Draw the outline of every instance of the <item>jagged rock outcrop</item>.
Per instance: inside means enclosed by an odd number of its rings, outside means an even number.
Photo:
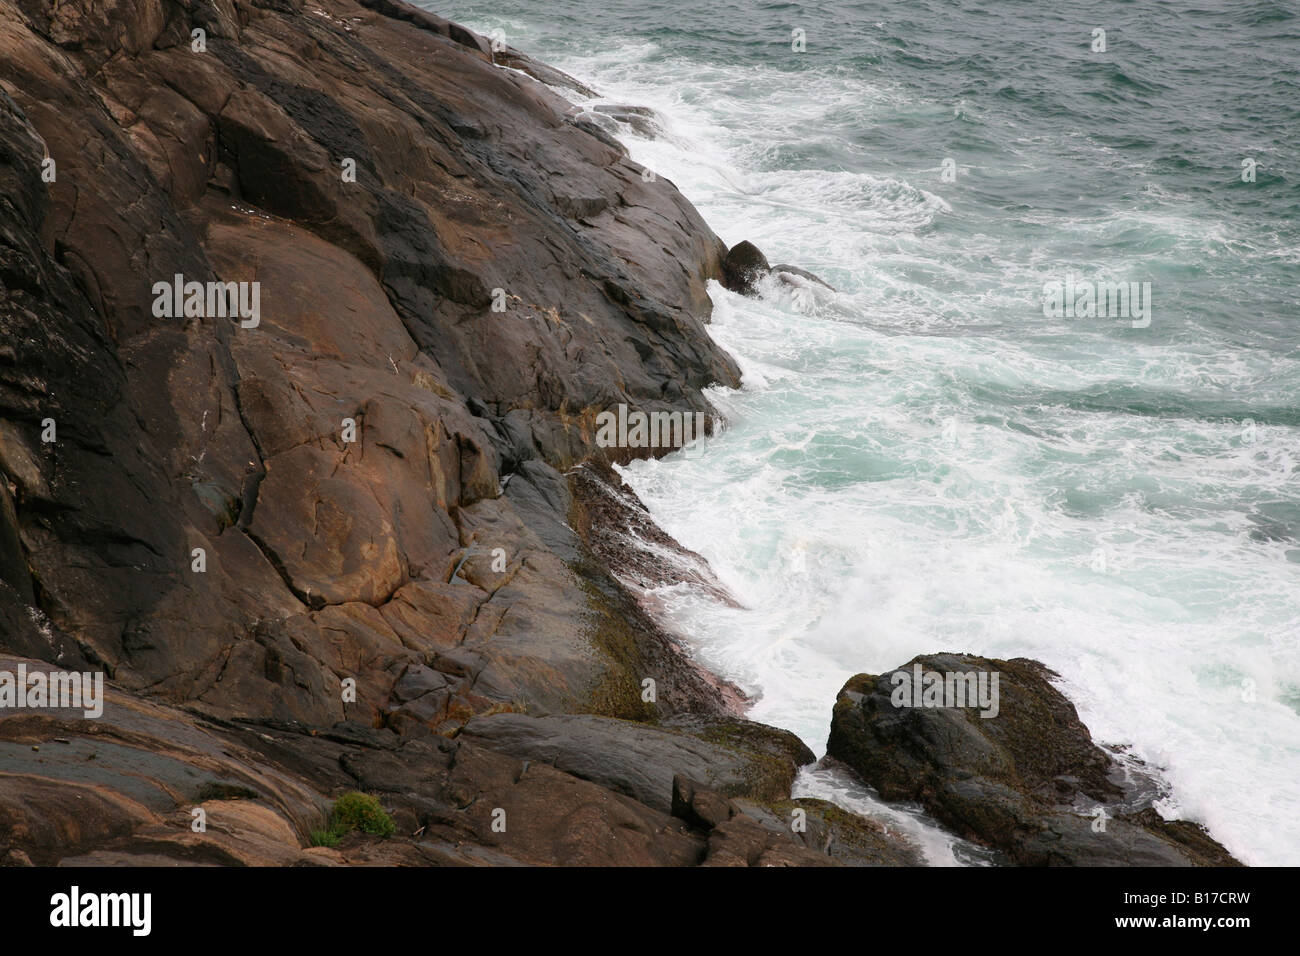
[[[856,675],[845,684],[835,704],[827,754],[845,763],[887,800],[915,801],[958,834],[1004,852],[1011,861],[1026,865],[1107,865],[1152,866],[1235,865],[1233,857],[1198,826],[1186,821],[1163,821],[1150,804],[1159,793],[1153,778],[1138,779],[1095,744],[1071,703],[1052,684],[1053,671],[1029,659],[1000,660],[953,654],[919,656],[899,669],[879,675]],[[998,675],[993,707],[981,707],[967,696],[943,697],[944,706],[911,695],[918,664],[922,675],[985,675],[985,688],[992,688],[991,675]]]
[[[781,732],[738,721],[726,726],[729,737],[714,740],[632,723],[621,729],[655,767],[638,774],[619,753],[618,722],[594,718],[478,717],[457,737],[403,735],[350,722],[319,729],[268,721],[229,721],[204,717],[109,686],[101,719],[88,720],[72,711],[25,712],[0,719],[0,865],[664,865],[883,865],[916,863],[914,852],[872,824],[817,801],[777,799],[799,749]],[[335,846],[312,846],[312,833],[325,827],[333,797],[356,788],[376,796],[398,831],[388,840],[353,832]],[[702,770],[748,800],[736,801],[710,790],[727,819],[705,822],[678,809],[674,778]],[[564,720],[587,721],[587,733],[566,737],[556,729]],[[0,656],[0,670],[39,663]]]

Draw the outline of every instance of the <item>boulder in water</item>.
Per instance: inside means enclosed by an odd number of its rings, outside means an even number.
[[[649,107],[615,104],[597,104],[592,109],[609,117],[620,123],[631,127],[636,133],[647,138],[655,139],[662,130],[662,126],[655,111]]]
[[[1049,681],[1057,676],[1041,663],[1029,659],[997,660],[954,654],[919,656],[900,669],[880,675],[859,674],[844,684],[834,708],[827,754],[847,764],[886,800],[915,801],[961,836],[1002,851],[1010,861],[1024,865],[1224,866],[1240,864],[1199,826],[1188,821],[1164,821],[1150,804],[1161,788],[1150,779],[1137,780],[1094,742],[1072,704]]]
[[[755,283],[771,271],[768,261],[762,252],[749,241],[742,241],[729,249],[723,263],[723,285],[733,292],[750,295],[755,293]]]
[[[833,287],[818,276],[806,270],[786,264],[779,264],[771,267],[770,271],[780,279],[789,283],[787,276],[791,275],[800,277],[822,286],[831,291],[836,291]]]

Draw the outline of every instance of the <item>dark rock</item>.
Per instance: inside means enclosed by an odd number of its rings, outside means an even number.
[[[466,28],[400,0],[358,0],[362,5],[395,19],[404,20],[448,38],[491,59],[492,52],[490,45],[486,39]]]
[[[83,654],[74,641],[27,601],[26,596],[16,591],[7,583],[0,581],[0,648],[15,655],[49,661],[63,668],[81,671],[89,666]]]
[[[400,702],[411,701],[433,691],[442,690],[448,686],[448,680],[444,674],[422,665],[414,664],[408,666],[393,687],[393,697]]]
[[[672,813],[695,829],[707,833],[707,849],[701,865],[706,867],[763,866],[843,866],[847,862],[828,852],[831,842],[828,838],[815,847],[793,830],[789,822],[783,822],[768,807],[751,805],[755,815],[742,811],[741,806],[720,794],[683,776],[676,776],[673,782]],[[861,865],[861,859],[850,858],[847,865]],[[868,827],[865,821],[857,821],[862,828]]]
[[[645,591],[664,586],[688,582],[723,603],[738,607],[736,600],[717,579],[703,557],[683,546],[657,526],[644,504],[608,462],[596,460],[586,463],[569,473],[573,491],[573,525],[580,529],[587,544],[614,573]]]
[[[849,866],[920,866],[924,861],[921,852],[897,834],[887,832],[880,824],[853,814],[828,801],[811,798],[800,798],[761,805],[742,798],[734,801],[740,810],[773,831],[790,832],[808,849],[824,854],[839,863]],[[801,829],[794,831],[795,811],[802,811]]]
[[[523,462],[508,478],[505,493],[521,520],[543,543],[549,550],[566,563],[574,563],[580,558],[580,543],[576,534],[564,519],[572,509],[572,497],[565,477],[544,462],[532,460]]]
[[[1013,860],[1024,865],[1230,865],[1233,858],[1193,823],[1166,824],[1150,812],[1134,812],[1132,787],[1109,755],[1094,744],[1071,703],[1049,681],[1056,675],[1038,662],[1021,658],[1007,661],[951,654],[918,657],[897,671],[877,676],[857,675],[846,683],[835,705],[827,754],[845,762],[887,800],[915,801],[961,836],[1003,851]],[[979,707],[912,706],[906,693],[900,707],[892,703],[892,674],[912,676],[918,663],[925,672],[998,674],[997,714],[984,718]],[[1102,825],[1093,814],[1100,806],[1107,819]]]
[[[731,291],[743,294],[754,294],[757,281],[769,273],[770,267],[765,256],[758,248],[748,241],[742,241],[728,251],[723,263],[723,285]]]
[[[533,59],[513,48],[508,46],[503,50],[494,53],[494,60],[499,65],[518,70],[549,86],[571,90],[585,96],[594,97],[598,93],[566,73]]]

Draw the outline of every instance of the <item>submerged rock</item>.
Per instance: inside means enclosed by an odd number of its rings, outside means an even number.
[[[1228,852],[1193,822],[1163,822],[1109,754],[1095,745],[1071,703],[1049,681],[1056,675],[1042,664],[1028,659],[999,660],[952,654],[919,656],[899,670],[879,675],[860,674],[847,681],[835,704],[827,754],[847,764],[886,800],[920,802],[935,818],[962,836],[1002,851],[1014,862],[1026,865],[1105,865],[1172,866],[1237,864]]]
[[[658,115],[653,109],[646,107],[612,104],[597,104],[592,109],[630,127],[639,134],[647,138],[656,138],[662,131],[662,124],[658,119]]]
[[[786,264],[779,264],[771,267],[771,273],[786,282],[791,281],[785,277],[792,275],[797,276],[822,286],[831,291],[835,291],[831,285],[816,275],[806,270]]]

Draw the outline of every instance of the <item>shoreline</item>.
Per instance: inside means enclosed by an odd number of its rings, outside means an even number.
[[[762,252],[748,242],[742,242],[733,250],[740,253],[739,264],[734,267],[734,280],[724,264],[724,283],[733,291],[745,294],[757,294],[758,280],[768,273],[797,289],[812,283],[832,291],[828,283],[817,276],[795,266],[783,265],[771,266]],[[1204,826],[1182,818],[1165,822],[1150,806],[1155,800],[1169,795],[1171,789],[1159,770],[1150,768],[1129,756],[1126,770],[1121,773],[1127,778],[1130,774],[1138,782],[1126,781],[1128,792],[1145,794],[1136,802],[1142,806],[1146,825],[1187,827],[1208,837],[1208,830]],[[736,606],[734,598],[714,579],[705,559],[684,547],[656,525],[654,530],[668,540],[670,547],[683,553],[681,565],[685,570],[685,579],[675,582],[662,567],[655,569],[661,579],[642,582],[649,588],[665,583],[685,583],[707,594],[713,599]],[[631,113],[638,122],[631,125],[632,131],[652,138],[660,131],[651,108],[635,106],[611,106],[607,103],[589,102],[579,107],[587,111],[606,111],[621,114],[622,121],[627,122]],[[641,521],[637,511],[644,512],[644,519],[653,524],[654,518],[629,486],[623,485],[623,490],[631,500],[622,502],[630,524],[634,527]],[[589,100],[609,100],[582,80],[564,74],[558,85],[577,92]],[[858,783],[862,782],[847,765],[828,754],[824,759],[803,769],[820,768],[824,764],[836,772],[847,773]],[[1219,862],[1211,865],[1240,865],[1210,838],[1216,848],[1207,852]],[[1053,678],[1052,689],[1059,693],[1063,680],[1039,661],[1034,663]],[[1115,744],[1103,748],[1116,754],[1125,754],[1128,745]],[[918,658],[899,668],[900,673],[911,665],[919,669]],[[643,602],[648,612],[654,617],[653,603]],[[742,704],[748,710],[757,699],[748,699]],[[642,548],[642,554],[654,560],[649,548]],[[948,837],[954,837],[957,830],[942,830]],[[928,824],[940,826],[932,817],[925,817]],[[1121,774],[1117,765],[1111,775]],[[703,573],[696,572],[696,565],[702,566]],[[621,554],[627,559],[631,552],[625,551]],[[863,677],[859,674],[849,685]]]

